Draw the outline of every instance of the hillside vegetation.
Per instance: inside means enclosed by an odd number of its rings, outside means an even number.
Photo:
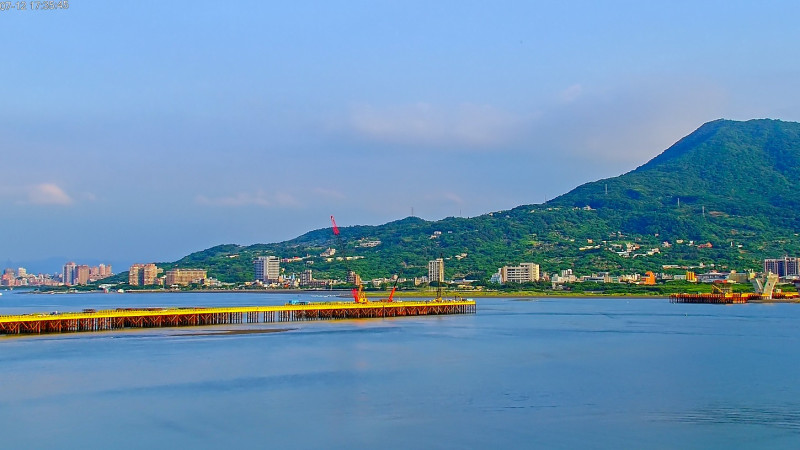
[[[800,254],[799,218],[800,195],[795,185],[800,175],[800,124],[775,120],[753,120],[744,122],[717,120],[706,124],[639,168],[618,177],[587,183],[544,204],[526,205],[473,218],[448,218],[435,222],[412,217],[378,226],[357,226],[341,228],[344,247],[336,255],[364,257],[350,262],[327,261],[319,256],[325,249],[336,245],[330,228],[312,231],[287,242],[247,246],[223,245],[192,254],[162,267],[200,267],[209,269],[209,274],[226,282],[253,280],[252,260],[257,256],[272,254],[282,257],[303,257],[301,261],[281,264],[287,273],[313,268],[315,278],[343,277],[348,265],[367,279],[398,274],[408,277],[427,274],[427,261],[442,255],[446,260],[446,276],[486,279],[502,265],[536,261],[548,273],[570,268],[581,274],[603,271],[619,273],[652,271],[661,272],[664,266],[710,266],[740,270],[760,268],[762,258]],[[370,248],[368,241],[381,241]]]

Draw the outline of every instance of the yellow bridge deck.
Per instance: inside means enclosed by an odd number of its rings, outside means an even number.
[[[327,302],[273,306],[186,307],[172,308],[120,308],[109,310],[57,313],[38,313],[0,316],[0,334],[32,334],[106,330],[128,328],[191,326],[217,324],[287,322],[297,321],[392,317],[451,314],[469,314],[477,312],[474,300],[444,300],[440,301],[383,302],[354,303],[350,302]]]

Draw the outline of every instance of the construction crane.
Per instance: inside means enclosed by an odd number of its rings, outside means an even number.
[[[388,299],[381,301],[389,302],[393,302],[393,297],[395,293],[399,279],[399,275],[395,276],[395,281],[389,296]]]
[[[344,248],[340,231],[336,223],[333,215],[330,216],[334,234],[336,238],[336,245],[341,253],[348,275],[351,271],[349,269],[349,264],[347,264],[347,258],[344,253]],[[368,300],[363,290],[363,286],[357,274],[353,271],[354,277],[354,283],[358,286],[352,289],[352,294],[356,303],[368,303]]]

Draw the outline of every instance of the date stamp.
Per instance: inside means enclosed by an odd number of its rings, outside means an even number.
[[[65,10],[69,9],[69,0],[57,0],[55,1],[0,1],[0,13],[11,11],[44,11]]]

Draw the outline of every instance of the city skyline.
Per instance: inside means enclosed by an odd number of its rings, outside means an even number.
[[[586,182],[621,174],[645,162],[708,120],[766,117],[800,121],[799,63],[793,45],[800,33],[792,22],[800,6],[790,2],[731,4],[679,2],[664,6],[630,2],[549,4],[372,3],[275,5],[245,1],[236,8],[207,8],[179,0],[168,10],[154,3],[112,4],[73,2],[68,10],[32,13],[6,10],[0,17],[0,36],[16,43],[4,50],[4,79],[13,84],[0,101],[0,166],[6,170],[0,184],[1,232],[9,238],[0,247],[0,263],[54,274],[68,260],[128,267],[136,261],[173,261],[192,252],[225,243],[247,244],[286,241],[313,229],[329,227],[328,217],[334,213],[343,225],[380,224],[412,214],[432,221],[449,216],[473,216],[550,199]]]

